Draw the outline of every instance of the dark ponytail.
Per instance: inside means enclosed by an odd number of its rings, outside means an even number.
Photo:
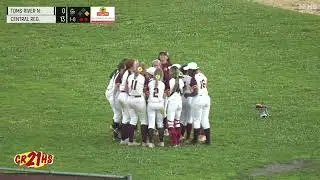
[[[125,63],[128,59],[129,58],[125,58],[117,65],[117,69],[114,70],[110,73],[109,78],[112,79],[112,77],[117,73],[115,72],[122,70],[120,69],[125,69]]]

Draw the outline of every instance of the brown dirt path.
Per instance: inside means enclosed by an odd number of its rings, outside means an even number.
[[[320,0],[253,0],[255,1],[262,4],[269,5],[274,7],[278,7],[291,10],[298,11],[304,13],[308,13],[318,15],[320,15]]]

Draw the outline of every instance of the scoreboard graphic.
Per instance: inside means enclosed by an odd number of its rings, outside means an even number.
[[[7,23],[111,23],[115,21],[115,7],[104,7],[99,7],[7,7]]]

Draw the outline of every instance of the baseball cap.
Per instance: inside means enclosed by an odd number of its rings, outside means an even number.
[[[155,67],[150,67],[145,71],[148,73],[152,75],[153,75],[156,69]]]
[[[166,51],[162,51],[158,54],[160,55],[164,55],[169,56],[169,53]]]
[[[195,62],[191,62],[187,64],[188,65],[183,68],[185,70],[189,70],[189,69],[193,70],[197,70],[199,68],[197,64]]]
[[[174,65],[167,67],[170,69],[173,67],[175,67],[179,69],[181,68],[181,65],[179,64],[172,64]]]

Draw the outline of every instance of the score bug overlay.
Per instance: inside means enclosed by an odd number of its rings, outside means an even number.
[[[7,23],[65,23],[110,23],[115,21],[115,7],[70,7],[64,6],[66,7],[7,7]]]

